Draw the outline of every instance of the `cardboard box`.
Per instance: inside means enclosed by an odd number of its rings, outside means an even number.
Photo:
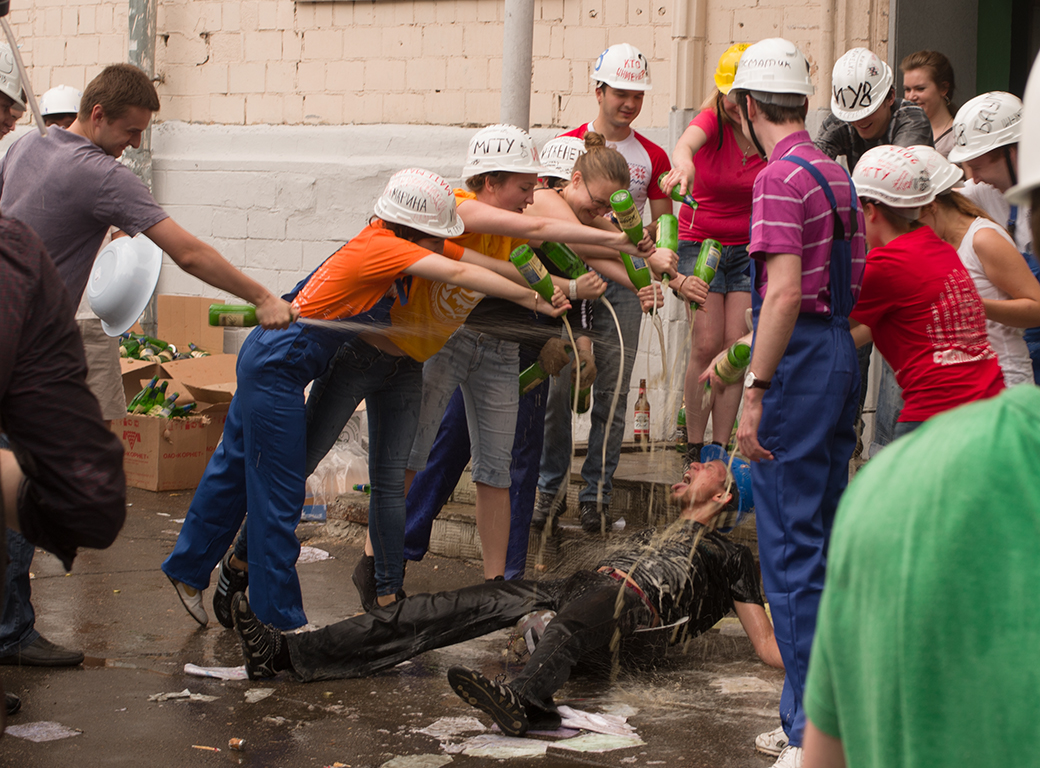
[[[211,298],[159,295],[157,299],[157,338],[172,344],[181,352],[188,351],[189,343],[193,343],[200,348],[214,355],[224,352],[224,328],[208,325],[209,305],[227,303],[223,300]]]
[[[211,420],[204,416],[194,416],[182,419],[166,419],[137,415],[129,415],[121,420],[113,421],[112,430],[122,441],[124,448],[124,469],[128,486],[155,491],[164,491],[196,488],[207,464],[207,429]]]

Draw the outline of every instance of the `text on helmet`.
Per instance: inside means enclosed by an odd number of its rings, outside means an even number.
[[[503,137],[501,138],[483,138],[476,140],[473,146],[473,154],[497,155],[502,154],[508,154],[517,140]]]
[[[855,87],[851,86],[836,87],[832,88],[833,101],[845,110],[850,110],[870,107],[872,104],[872,84],[868,81],[864,81]]]

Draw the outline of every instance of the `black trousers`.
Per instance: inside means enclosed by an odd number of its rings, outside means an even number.
[[[315,631],[285,637],[297,678],[306,681],[360,677],[391,667],[430,649],[444,647],[512,626],[528,612],[547,609],[557,611],[524,669],[510,685],[530,706],[554,712],[552,694],[568,680],[572,669],[583,654],[607,646],[618,631],[624,637],[651,620],[650,611],[632,589],[599,572],[580,571],[566,580],[489,582],[454,591],[410,596],[396,603]]]

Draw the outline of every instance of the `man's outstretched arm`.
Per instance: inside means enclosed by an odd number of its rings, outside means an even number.
[[[781,669],[785,668],[779,652],[772,624],[763,606],[753,603],[747,603],[734,601],[734,607],[740,622],[752,643],[756,653],[762,661],[769,665]]]

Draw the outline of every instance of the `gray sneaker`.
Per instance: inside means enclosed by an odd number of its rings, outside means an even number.
[[[584,501],[579,503],[579,514],[581,526],[586,533],[606,535],[611,529],[612,521],[609,505],[599,505],[595,502]]]
[[[552,495],[538,491],[536,497],[531,523],[531,530],[542,531],[551,520],[551,530],[555,525],[558,518],[566,513],[567,504],[565,494]]]

